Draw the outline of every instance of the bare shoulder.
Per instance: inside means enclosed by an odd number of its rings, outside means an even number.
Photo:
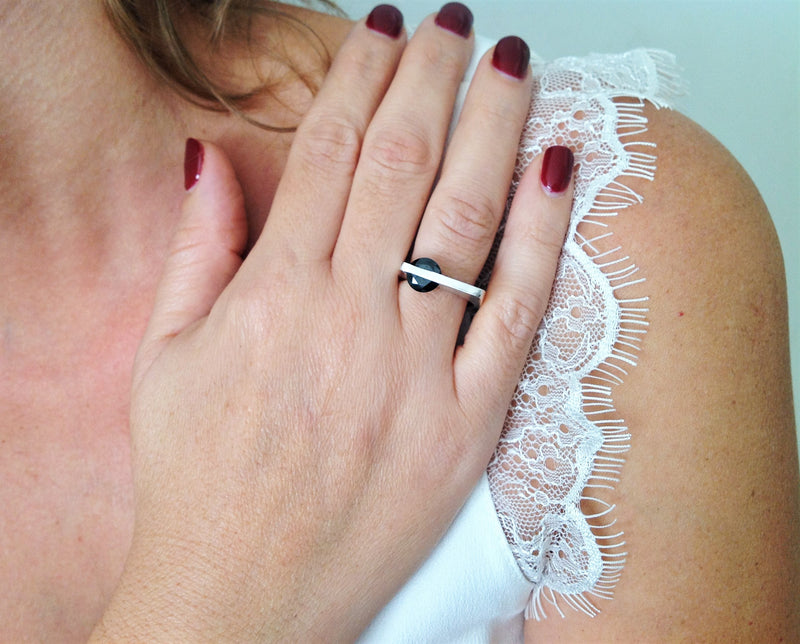
[[[645,202],[622,212],[612,224],[616,241],[637,263],[647,283],[633,287],[649,295],[649,329],[636,367],[613,394],[617,409],[630,428],[632,446],[612,500],[617,506],[618,527],[625,531],[627,563],[613,600],[598,603],[602,613],[594,618],[568,613],[566,617],[526,623],[529,641],[800,641],[800,490],[789,365],[786,291],[781,251],[771,221],[758,192],[740,166],[712,136],[678,113],[648,107],[649,139],[657,144],[657,173],[654,181],[635,184]]]

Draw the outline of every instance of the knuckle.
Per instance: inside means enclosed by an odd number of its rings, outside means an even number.
[[[495,214],[496,209],[492,203],[490,198],[478,192],[468,196],[450,194],[433,208],[434,220],[439,222],[441,233],[447,247],[465,248],[468,253],[470,248],[481,249],[487,248],[493,239],[496,231],[497,218]]]
[[[464,465],[474,459],[475,441],[471,439],[470,433],[462,427],[457,428],[448,423],[446,433],[438,437],[436,443],[440,448],[438,456],[434,459],[437,463],[430,463],[431,467],[438,465],[442,474],[446,477],[453,477]]]
[[[256,346],[265,346],[265,342],[277,336],[287,313],[297,309],[297,292],[304,293],[308,288],[306,272],[298,268],[297,262],[291,259],[291,251],[281,253],[282,261],[276,262],[277,267],[267,267],[260,274],[263,280],[247,280],[247,287],[226,290],[219,300],[221,306],[211,312],[220,326],[227,326],[234,329],[242,342],[250,342],[256,338],[260,339]]]
[[[396,58],[391,48],[387,49],[383,43],[378,44],[371,40],[369,43],[363,43],[358,47],[344,47],[337,53],[335,63],[343,72],[342,78],[362,79],[368,82],[381,82],[388,68]]]
[[[416,69],[431,69],[438,79],[449,82],[459,82],[462,78],[467,61],[466,52],[463,48],[454,48],[437,39],[438,40],[427,40],[419,45],[418,49],[412,50],[411,58],[419,57],[414,61]]]
[[[569,212],[565,211],[563,217],[555,216],[543,216],[536,219],[530,231],[530,239],[531,247],[539,249],[540,254],[546,258],[550,258],[554,264],[562,252],[564,244],[566,231],[569,221]],[[552,215],[555,213],[546,213]]]
[[[498,319],[505,344],[515,353],[528,349],[540,324],[547,302],[548,294],[543,297],[538,294],[528,294],[528,301],[523,301],[520,297],[509,294],[498,308]]]
[[[376,167],[383,171],[394,174],[398,173],[411,176],[425,175],[435,171],[439,159],[433,152],[429,143],[430,138],[415,128],[409,125],[381,129],[373,133],[365,146],[363,156]]]
[[[508,133],[509,137],[513,133],[516,142],[518,141],[530,103],[530,98],[529,94],[519,95],[491,94],[487,92],[479,97],[479,106],[480,120],[493,132],[499,132]]]
[[[270,328],[271,308],[266,306],[267,296],[263,289],[254,288],[249,292],[247,297],[238,294],[229,296],[225,299],[222,311],[212,318],[220,326],[233,329],[238,341],[245,342],[252,337],[263,337],[265,329]]]
[[[526,241],[528,242],[526,246],[529,250],[529,256],[534,260],[537,273],[544,276],[548,276],[551,281],[563,250],[564,238],[563,232],[558,237],[551,231],[544,231],[540,229],[532,232]]]
[[[298,143],[304,163],[315,170],[330,173],[352,172],[356,165],[361,147],[361,137],[359,127],[342,115],[320,117],[304,127],[298,138]]]

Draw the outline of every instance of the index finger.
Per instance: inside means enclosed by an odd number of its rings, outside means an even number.
[[[338,234],[365,132],[393,77],[406,42],[402,13],[391,5],[379,5],[367,17],[356,24],[339,50],[317,96],[298,129],[264,231],[254,251],[258,255],[282,252],[288,243],[295,260],[318,260],[329,258]]]

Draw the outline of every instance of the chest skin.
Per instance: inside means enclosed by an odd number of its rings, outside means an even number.
[[[134,524],[128,421],[130,374],[135,350],[146,319],[145,306],[111,306],[109,302],[88,301],[82,310],[68,311],[54,302],[49,315],[40,310],[36,317],[6,308],[0,356],[0,609],[0,641],[84,641],[101,615],[121,573]]]

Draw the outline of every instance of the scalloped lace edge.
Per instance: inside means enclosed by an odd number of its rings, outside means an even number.
[[[647,297],[621,298],[619,292],[643,281],[634,262],[618,247],[600,252],[596,244],[612,236],[607,219],[644,199],[623,182],[628,176],[653,180],[656,168],[655,144],[640,139],[647,132],[646,101],[661,109],[684,91],[671,53],[655,50],[636,50],[620,55],[561,59],[534,67],[537,83],[509,200],[526,165],[548,145],[567,144],[576,152],[576,191],[571,220],[549,308],[538,333],[508,417],[504,433],[488,469],[495,508],[517,563],[533,587],[524,617],[542,620],[549,606],[564,616],[562,605],[593,616],[599,613],[594,600],[611,598],[626,561],[623,531],[612,530],[614,507],[602,499],[603,492],[614,488],[630,445],[630,435],[624,421],[606,419],[615,413],[612,387],[622,383],[629,368],[635,366],[641,341],[647,327]],[[595,309],[592,322],[570,319],[570,308]],[[605,509],[593,516],[585,516],[579,508],[582,500],[598,502]],[[588,337],[594,341],[575,350],[572,345]],[[528,487],[519,486],[519,479],[527,476]],[[488,281],[488,268],[482,281]]]

